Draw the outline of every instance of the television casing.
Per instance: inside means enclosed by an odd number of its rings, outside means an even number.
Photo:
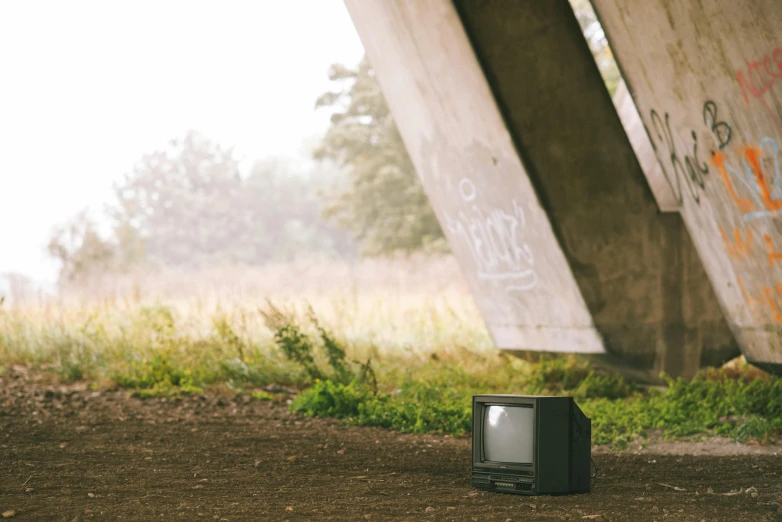
[[[471,478],[472,486],[478,489],[527,495],[585,493],[590,491],[591,465],[591,420],[584,415],[572,397],[557,396],[493,395],[474,395],[473,403],[472,472]],[[487,407],[491,405],[533,407],[534,411],[533,462],[529,464],[488,461],[484,459],[483,432]]]

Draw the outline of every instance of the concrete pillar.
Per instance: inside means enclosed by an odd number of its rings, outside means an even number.
[[[482,1],[412,0],[345,0],[415,166],[497,345],[503,349],[558,351],[600,354],[604,359],[649,374],[691,375],[703,364],[720,362],[738,351],[678,214],[661,215],[567,0]]]
[[[782,25],[782,3],[774,0],[735,1],[705,0],[668,1],[592,0],[594,4],[667,179],[680,204],[682,216],[707,271],[731,327],[747,359],[771,370],[782,371],[782,229],[782,181],[780,177],[780,150],[782,138],[782,46],[779,29]]]

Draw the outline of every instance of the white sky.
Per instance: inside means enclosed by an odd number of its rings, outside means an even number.
[[[46,258],[45,244],[52,227],[87,206],[99,212],[112,195],[111,183],[129,171],[142,154],[165,146],[168,141],[194,129],[226,146],[234,146],[238,156],[253,159],[273,155],[297,155],[303,140],[325,130],[328,115],[313,111],[316,97],[329,88],[327,69],[334,62],[356,65],[364,52],[341,0],[187,0],[79,1],[1,0],[0,5],[0,272],[15,271],[52,281],[57,266]]]

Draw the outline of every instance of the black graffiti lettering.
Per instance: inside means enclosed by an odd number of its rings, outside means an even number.
[[[717,141],[720,150],[724,149],[729,143],[732,136],[732,130],[729,124],[716,118],[718,111],[716,103],[712,101],[708,101],[704,103],[703,112],[703,120],[705,125],[707,125]]]
[[[693,142],[693,150],[692,157],[685,157],[685,163],[691,179],[703,190],[705,190],[705,182],[703,176],[708,175],[709,171],[708,166],[704,163],[699,162],[698,157],[698,144],[696,132],[692,130],[691,135]]]
[[[708,168],[705,163],[701,166],[697,160],[697,137],[693,146],[693,158],[685,156],[683,162],[679,155],[673,137],[670,125],[669,114],[665,112],[664,123],[657,110],[651,109],[650,116],[657,141],[666,149],[665,153],[672,169],[675,180],[675,185],[663,161],[661,165],[663,172],[669,185],[674,192],[678,203],[682,204],[682,196],[681,179],[684,178],[688,190],[695,203],[700,204],[700,195],[696,187],[705,188],[704,175],[708,174]],[[650,134],[650,140],[656,153],[659,149],[655,144],[655,140]]]
[[[678,204],[682,205],[682,200],[681,181],[677,176],[675,180],[676,186],[674,184],[663,162],[659,162],[662,169],[666,181],[675,195],[676,200]],[[654,139],[645,123],[644,124],[644,128],[654,151],[656,156],[659,158],[658,149]],[[654,109],[650,113],[652,121],[656,127],[656,120],[659,116]],[[657,140],[663,140],[658,129],[657,136]]]

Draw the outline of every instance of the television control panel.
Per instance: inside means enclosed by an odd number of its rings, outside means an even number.
[[[534,472],[530,471],[514,471],[510,473],[497,472],[497,470],[492,470],[477,468],[473,468],[472,473],[472,486],[476,488],[485,490],[509,492],[523,494],[534,494],[535,484]]]

